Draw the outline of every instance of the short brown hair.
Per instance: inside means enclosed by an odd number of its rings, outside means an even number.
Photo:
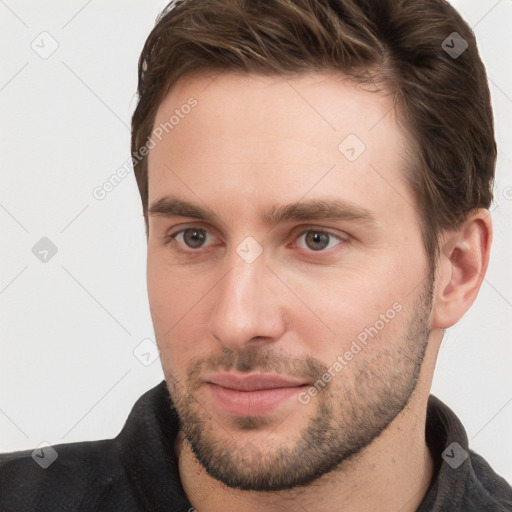
[[[148,175],[147,156],[141,157],[140,151],[151,135],[157,110],[166,95],[182,76],[196,70],[225,70],[249,73],[286,75],[320,71],[339,71],[360,81],[385,81],[401,113],[400,119],[412,139],[412,167],[408,177],[416,195],[426,253],[432,265],[438,252],[438,234],[445,229],[455,229],[475,208],[489,208],[491,204],[496,152],[491,104],[485,68],[479,56],[473,32],[453,7],[443,0],[176,0],[163,10],[146,42],[139,60],[138,79],[138,104],[133,114],[131,147],[135,174],[142,200],[147,236],[148,232]],[[444,50],[454,46],[454,31],[468,44],[467,49],[457,57]]]

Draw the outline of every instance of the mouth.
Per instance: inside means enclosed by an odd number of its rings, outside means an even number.
[[[224,373],[211,376],[204,380],[216,407],[225,413],[238,416],[259,416],[270,413],[282,406],[310,384],[302,380],[287,378],[274,374],[260,374],[240,375],[229,373]]]

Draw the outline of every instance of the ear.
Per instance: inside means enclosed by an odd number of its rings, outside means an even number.
[[[489,211],[485,209],[478,209],[471,214],[458,230],[444,233],[441,238],[441,249],[436,268],[436,284],[435,288],[432,321],[432,328],[445,329],[455,324],[465,313],[473,303],[478,293],[488,266],[492,234],[492,224]]]

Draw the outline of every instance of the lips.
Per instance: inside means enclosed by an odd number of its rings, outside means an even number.
[[[298,394],[303,387],[309,385],[305,381],[286,378],[273,374],[262,374],[240,375],[224,373],[211,376],[206,379],[206,386],[210,392],[210,396],[216,408],[222,412],[235,416],[260,416],[268,414],[290,403],[292,398]]]
[[[230,389],[238,391],[257,391],[271,389],[296,387],[304,385],[308,382],[287,379],[278,375],[270,374],[255,374],[242,376],[238,376],[230,374],[218,374],[207,379],[208,382]]]

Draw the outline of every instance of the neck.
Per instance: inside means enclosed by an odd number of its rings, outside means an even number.
[[[412,512],[416,511],[429,487],[433,474],[433,463],[425,439],[426,397],[419,401],[415,392],[409,404],[383,433],[355,458],[342,464],[337,470],[323,476],[308,486],[284,491],[261,492],[232,489],[211,477],[196,459],[187,442],[180,437],[176,447],[182,484],[192,506],[200,512],[227,512],[243,510],[248,512],[267,511],[288,511],[295,500],[299,502],[302,508],[311,512],[328,510],[333,511],[399,510],[403,512]]]

